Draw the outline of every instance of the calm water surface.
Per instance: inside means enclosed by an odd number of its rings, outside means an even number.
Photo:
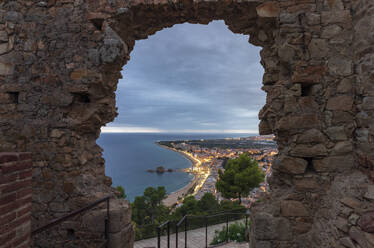
[[[158,166],[162,166],[174,169],[190,167],[191,162],[183,156],[177,153],[161,147],[155,144],[156,141],[163,140],[209,139],[231,137],[245,137],[249,134],[187,134],[141,133],[102,133],[97,142],[104,150],[103,155],[106,162],[106,175],[112,177],[113,182],[113,186],[122,185],[125,189],[128,198],[131,202],[137,196],[143,194],[145,188],[151,186],[155,187],[164,185],[168,193],[178,190],[188,184],[192,179],[192,175],[181,172],[176,172],[160,174],[146,172],[147,169],[154,169]]]

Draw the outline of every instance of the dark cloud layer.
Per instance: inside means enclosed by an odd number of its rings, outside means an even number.
[[[261,90],[261,80],[263,73],[259,55],[260,48],[248,44],[248,36],[235,34],[228,30],[223,21],[215,21],[208,25],[186,24],[179,24],[167,29],[160,31],[146,40],[137,41],[129,62],[122,72],[123,78],[119,83],[117,93],[117,105],[119,109],[119,116],[108,127],[123,127],[122,131],[127,130],[140,131],[144,130],[181,131],[198,131],[209,130],[213,132],[217,131],[246,130],[257,131],[258,121],[258,113],[265,102],[265,94]]]

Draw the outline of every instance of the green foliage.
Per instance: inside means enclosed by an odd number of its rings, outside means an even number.
[[[164,187],[159,187],[156,189],[152,187],[149,187],[145,189],[143,196],[137,196],[132,204],[132,220],[139,225],[152,224],[159,222],[163,220],[165,216],[168,216],[170,210],[162,204],[162,200],[166,198],[166,191]]]
[[[244,223],[234,223],[229,225],[228,238],[231,241],[242,242],[246,241],[246,228]],[[225,242],[227,239],[227,235],[226,226],[224,226],[220,231],[216,230],[215,235],[210,245],[216,245]]]
[[[166,192],[164,187],[152,188],[150,187],[145,190],[143,196],[137,196],[132,204],[132,220],[135,225],[136,235],[136,240],[154,237],[157,235],[156,231],[158,225],[168,220],[172,220],[172,229],[175,225],[184,215],[189,215],[202,216],[224,211],[231,211],[238,210],[242,213],[245,213],[245,207],[238,204],[238,202],[226,201],[219,203],[211,193],[206,193],[200,200],[196,200],[194,196],[189,196],[185,198],[182,205],[173,211],[169,208],[163,205],[162,201],[166,196]],[[189,229],[199,228],[205,226],[205,218],[195,218],[195,221],[189,222]],[[227,217],[223,215],[209,219],[209,225],[225,222]],[[240,216],[236,215],[232,218],[243,218],[244,214]]]
[[[219,204],[215,197],[212,193],[207,193],[198,201],[197,206],[200,211],[206,213],[213,213],[219,211]]]
[[[125,193],[125,189],[121,186],[120,185],[116,187],[116,190],[120,192],[120,196],[118,197],[125,199],[127,197]]]
[[[225,171],[223,172],[219,169],[219,177],[217,181],[216,186],[217,190],[222,193],[223,197],[228,198],[239,198],[239,202],[241,202],[241,197],[245,197],[249,195],[250,191],[254,188],[258,187],[261,182],[263,182],[265,175],[262,170],[258,166],[257,161],[251,158],[246,154],[242,154],[237,158],[231,159],[227,162]]]

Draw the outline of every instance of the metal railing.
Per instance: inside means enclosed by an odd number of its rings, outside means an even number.
[[[110,221],[109,214],[109,202],[111,197],[107,196],[83,207],[66,215],[59,218],[53,220],[48,223],[37,228],[31,232],[31,236],[34,236],[51,228],[71,218],[72,218],[81,213],[91,209],[103,202],[106,202],[106,219],[105,217],[104,223],[105,227],[104,232],[106,243],[107,245],[109,241],[109,225]]]
[[[226,212],[222,212],[212,215],[205,215],[201,216],[191,215],[186,215],[175,224],[175,247],[178,248],[179,244],[179,232],[184,226],[184,248],[187,248],[188,242],[188,238],[187,234],[189,226],[191,225],[198,228],[205,227],[205,247],[208,248],[208,234],[209,218],[213,218],[217,219],[219,223],[214,223],[216,224],[223,223],[227,224],[225,229],[226,233],[226,238],[225,242],[229,242],[229,228],[230,216],[237,216],[240,218],[233,218],[237,220],[244,219],[245,214],[245,230],[247,234],[248,230],[248,222],[249,212],[244,213]],[[167,221],[157,227],[157,248],[161,248],[161,234],[166,227],[167,233],[166,237],[167,239],[167,248],[170,248],[170,234],[171,222]],[[192,225],[192,219],[199,219],[204,221],[203,226],[202,223],[196,225]],[[242,218],[239,217],[242,216]]]

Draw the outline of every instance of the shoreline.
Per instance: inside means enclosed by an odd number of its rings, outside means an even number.
[[[201,177],[191,172],[186,172],[194,175],[194,177],[191,181],[191,182],[186,185],[178,190],[175,191],[168,194],[166,199],[162,200],[165,206],[170,207],[175,204],[178,203],[178,198],[183,198],[192,187],[196,187],[199,183]],[[163,145],[162,145],[157,142],[155,142],[157,145],[166,149],[179,153],[191,162],[191,167],[196,165],[198,162],[186,154],[173,148]]]
[[[157,145],[163,148],[176,152],[180,154],[190,161],[192,164],[192,166],[194,166],[198,163],[196,161],[189,156],[182,152],[176,149],[163,145],[162,145],[157,142],[155,142]]]

